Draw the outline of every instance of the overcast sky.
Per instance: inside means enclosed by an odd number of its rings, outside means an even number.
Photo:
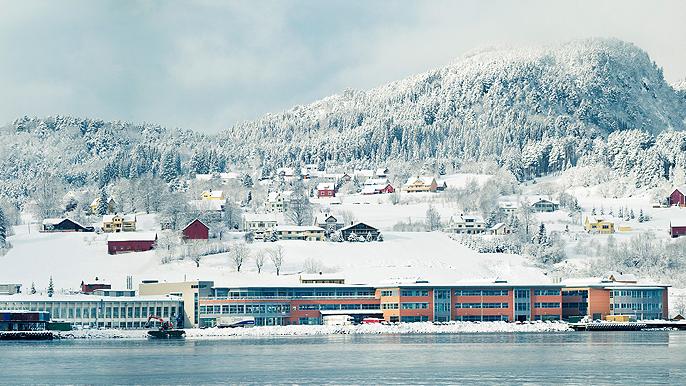
[[[468,51],[494,44],[546,44],[578,38],[604,36],[628,40],[645,49],[662,68],[668,81],[686,78],[686,1],[453,1],[442,3],[435,1],[244,1],[62,1],[0,0],[0,125],[23,115],[47,116],[57,114],[153,123],[214,133],[239,121],[283,110],[295,104],[307,103],[348,88],[368,88],[449,63]]]

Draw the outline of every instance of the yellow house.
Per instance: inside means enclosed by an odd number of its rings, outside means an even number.
[[[410,177],[406,182],[403,187],[404,190],[409,193],[422,192],[436,192],[438,185],[436,180],[434,177],[426,176],[418,176],[414,177]]]
[[[224,201],[225,199],[224,194],[222,190],[210,190],[208,191],[203,191],[201,195],[202,200],[219,200]]]
[[[135,231],[136,229],[136,216],[132,214],[130,215],[107,215],[103,216],[102,224],[102,228],[103,232],[111,233]]]
[[[584,227],[587,232],[591,233],[610,234],[615,232],[614,223],[610,221],[606,220],[602,218],[591,217],[587,216],[584,222]]]

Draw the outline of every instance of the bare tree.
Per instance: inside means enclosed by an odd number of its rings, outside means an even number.
[[[199,267],[202,259],[205,253],[197,242],[193,242],[189,247],[189,250],[191,258],[196,264],[196,267]]]
[[[248,249],[244,243],[236,243],[233,247],[229,254],[232,262],[237,272],[240,272],[242,265],[247,261],[249,257],[249,253]]]
[[[356,218],[353,212],[348,210],[343,210],[338,212],[340,219],[346,226],[349,225],[353,224],[356,220]]]
[[[267,252],[271,261],[275,268],[277,276],[279,275],[285,257],[285,253],[282,246],[278,245],[277,246],[268,250]]]
[[[430,232],[433,231],[441,229],[441,221],[440,216],[437,210],[433,206],[429,206],[426,212],[426,230]]]
[[[265,262],[265,256],[264,251],[260,250],[258,250],[255,255],[254,257],[254,261],[259,275],[261,272]]]
[[[294,184],[294,189],[290,199],[288,211],[286,213],[287,218],[296,225],[304,225],[309,224],[312,220],[312,206],[306,193],[302,181],[298,180]]]
[[[321,261],[313,258],[309,258],[305,260],[303,264],[302,269],[305,273],[313,274],[318,273],[324,271],[324,266]]]

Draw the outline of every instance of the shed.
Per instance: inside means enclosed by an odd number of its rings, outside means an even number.
[[[113,234],[108,237],[108,254],[114,254],[130,252],[140,252],[154,249],[154,246],[157,240],[157,234],[153,232],[131,232],[127,233],[117,233]]]
[[[196,218],[196,219],[192,221],[182,229],[182,235],[185,240],[209,240],[209,227],[200,220]]]

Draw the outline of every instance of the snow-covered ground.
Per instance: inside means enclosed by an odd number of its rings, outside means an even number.
[[[554,332],[566,332],[571,330],[567,323],[557,322],[534,322],[521,324],[502,322],[451,322],[443,324],[434,324],[430,322],[419,322],[415,323],[350,325],[345,326],[307,325],[272,326],[265,326],[249,328],[232,328],[186,329],[186,339],[196,340],[211,339],[250,338],[287,336],[306,336],[368,334],[445,334],[468,333],[531,333]],[[143,330],[89,330],[85,329],[59,333],[62,338],[87,339],[147,339],[147,332]]]
[[[39,291],[45,289],[51,275],[56,289],[76,289],[82,280],[91,280],[96,276],[112,282],[113,287],[124,287],[126,276],[133,276],[135,282],[146,279],[176,281],[196,279],[211,280],[227,285],[292,284],[297,282],[304,265],[313,263],[323,272],[335,272],[346,279],[346,283],[377,283],[390,280],[423,278],[427,280],[446,282],[465,280],[491,279],[498,277],[512,280],[547,281],[542,272],[529,264],[526,258],[509,254],[480,254],[457,243],[441,232],[421,233],[385,232],[384,242],[358,243],[342,243],[307,241],[280,241],[276,243],[256,242],[248,245],[252,254],[265,253],[266,249],[281,245],[286,253],[281,275],[277,277],[268,261],[263,272],[258,274],[253,261],[248,261],[240,273],[236,272],[226,253],[204,257],[198,269],[193,261],[178,261],[161,265],[159,256],[153,251],[113,255],[107,255],[106,236],[86,233],[40,233],[33,230],[28,234],[26,226],[15,227],[16,235],[10,238],[14,246],[7,255],[1,257],[0,282],[21,282],[27,290],[33,281]]]

